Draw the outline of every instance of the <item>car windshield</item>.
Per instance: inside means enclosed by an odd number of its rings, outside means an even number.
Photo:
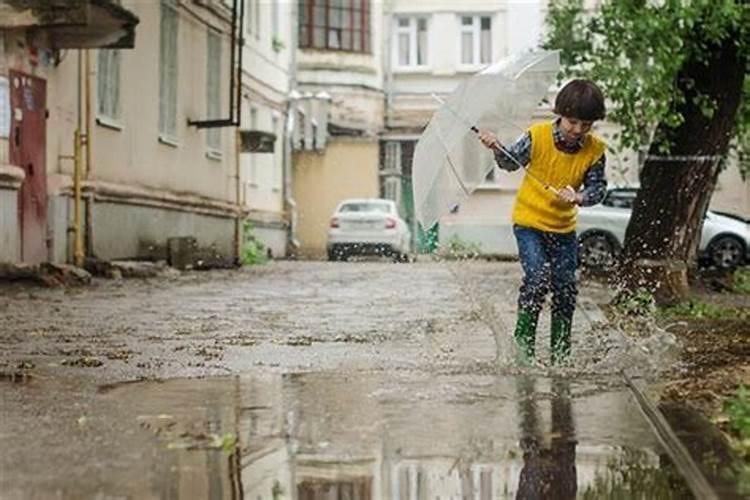
[[[390,213],[390,205],[386,203],[370,202],[350,202],[352,203],[347,203],[341,206],[339,212],[343,213],[360,212],[369,212]]]
[[[627,208],[632,209],[637,195],[637,191],[629,190],[625,190],[621,191],[610,191],[603,203],[606,206],[618,208]]]

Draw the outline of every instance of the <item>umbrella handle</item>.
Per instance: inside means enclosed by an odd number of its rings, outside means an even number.
[[[523,168],[530,177],[538,182],[543,185],[544,189],[552,192],[556,195],[558,195],[560,191],[556,188],[542,181],[530,173],[529,169],[525,166],[521,165],[519,162],[515,162]],[[480,130],[475,126],[471,124],[470,129],[471,131],[478,135]],[[502,148],[501,149],[508,157],[510,154]]]

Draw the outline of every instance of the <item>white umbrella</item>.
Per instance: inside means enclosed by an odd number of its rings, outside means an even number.
[[[475,134],[479,128],[495,132],[502,144],[510,144],[528,127],[534,111],[553,83],[559,70],[559,51],[533,51],[502,60],[486,68],[460,84],[442,103],[419,139],[414,152],[412,177],[416,218],[426,230],[472,193],[484,180],[494,165],[493,152],[482,145]]]

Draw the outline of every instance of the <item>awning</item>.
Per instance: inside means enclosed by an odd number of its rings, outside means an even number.
[[[27,29],[34,44],[38,47],[58,49],[94,48],[133,48],[135,43],[135,27],[140,20],[132,12],[111,0],[4,0],[0,6],[0,29]]]

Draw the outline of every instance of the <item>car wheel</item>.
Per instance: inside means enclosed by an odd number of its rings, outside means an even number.
[[[410,257],[408,253],[395,252],[393,256],[394,257],[394,261],[398,263],[409,263],[410,261]]]
[[[603,234],[590,234],[582,237],[579,243],[579,258],[581,266],[593,269],[605,269],[610,267],[614,264],[616,252],[615,246],[609,238]]]
[[[720,236],[711,242],[708,248],[707,253],[711,263],[718,268],[727,269],[731,269],[741,266],[744,255],[744,248],[742,242],[732,236]]]
[[[341,261],[346,260],[347,255],[345,249],[341,247],[336,246],[330,249],[329,249],[327,253],[329,261]]]

